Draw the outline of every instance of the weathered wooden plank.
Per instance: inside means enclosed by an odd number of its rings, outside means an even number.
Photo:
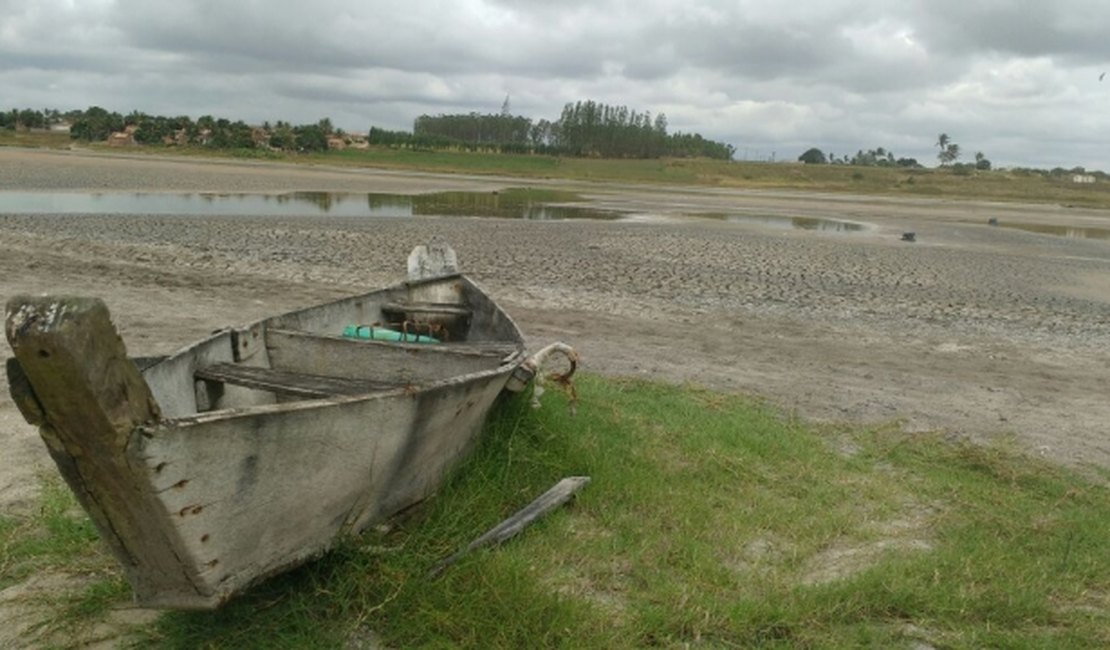
[[[182,600],[202,596],[180,560],[180,541],[159,524],[163,519],[144,476],[134,472],[127,461],[126,450],[144,426],[154,425],[160,418],[159,408],[136,366],[130,361],[105,305],[97,299],[19,296],[7,303],[6,335],[43,416],[39,429],[59,470],[122,565],[140,600],[152,593],[181,594]]]
[[[563,479],[527,506],[471,542],[463,549],[437,563],[429,573],[429,577],[437,576],[472,550],[485,546],[498,545],[519,533],[530,524],[571,499],[578,491],[590,482],[590,476],[576,476]]]
[[[472,310],[456,303],[398,302],[387,302],[382,304],[381,308],[384,313],[394,313],[464,317],[472,316]]]
[[[303,374],[359,379],[370,377],[377,381],[399,384],[422,384],[499,367],[505,355],[506,345],[500,345],[492,350],[487,348],[387,343],[352,339],[270,328],[266,333],[266,341],[272,368]],[[509,346],[510,352],[515,351],[515,346]]]
[[[350,347],[353,350],[360,346],[365,348],[368,342],[373,346],[368,354],[395,353],[399,350],[430,356],[429,364],[434,362],[438,355],[468,359],[485,358],[489,360],[495,359],[499,361],[517,353],[522,353],[523,346],[516,343],[501,341],[457,342],[444,342],[435,344],[373,341],[369,339],[356,339],[348,337],[297,330],[292,330],[281,328],[270,328],[267,332],[267,336],[282,337],[299,340],[310,339],[328,339]]]
[[[381,321],[383,316],[379,305],[384,301],[402,299],[404,288],[395,287],[374,292],[369,294],[349,297],[334,302],[314,306],[281,315],[265,321],[265,327],[325,333],[330,330],[338,334],[346,324],[369,323]]]
[[[231,363],[235,361],[236,347],[232,330],[220,330],[201,341],[168,357],[163,361],[143,370],[143,375],[160,406],[164,417],[169,418],[187,417],[203,410],[246,407],[276,402],[275,394],[232,386],[209,393],[198,389],[194,375],[196,369],[219,363]],[[267,366],[269,362],[264,345],[258,345],[259,351],[242,364],[246,365]]]
[[[197,379],[220,382],[297,397],[314,398],[342,395],[356,395],[399,388],[401,384],[362,379],[354,379],[314,375],[235,364],[222,363],[198,369],[194,374]]]

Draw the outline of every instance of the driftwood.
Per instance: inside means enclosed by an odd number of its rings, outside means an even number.
[[[430,570],[428,577],[435,578],[471,551],[481,547],[497,545],[515,536],[532,523],[571,499],[579,490],[590,482],[590,476],[576,476],[562,479],[554,486],[527,506],[471,542],[463,549],[440,561]]]

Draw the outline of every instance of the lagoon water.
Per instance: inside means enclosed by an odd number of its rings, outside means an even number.
[[[320,216],[361,217],[468,216],[540,220],[591,219],[618,219],[621,213],[571,206],[549,205],[503,197],[490,193],[452,192],[422,195],[367,194],[318,192],[296,192],[280,194],[64,193],[0,192],[0,213],[35,214],[99,214],[249,216]]]
[[[460,216],[554,221],[573,219],[601,220],[640,219],[626,213],[575,206],[553,205],[528,200],[509,194],[462,192],[447,192],[419,195],[367,193],[295,192],[279,194],[244,193],[62,193],[4,192],[0,195],[0,213],[31,214],[197,215],[206,216],[316,216],[405,218],[421,216]],[[730,214],[726,215],[699,215],[773,228],[847,232],[862,231],[866,226],[849,222],[817,218]]]
[[[820,218],[761,215],[729,215],[724,218],[730,222],[758,225],[778,229],[803,230],[849,233],[865,231],[867,227],[863,224],[846,221]]]
[[[1100,228],[1089,228],[1043,224],[1013,223],[1000,223],[1001,227],[1017,229],[1035,233],[1075,239],[1098,239],[1103,240],[1110,239],[1110,229]]]
[[[369,193],[295,192],[276,194],[252,193],[178,193],[0,192],[0,214],[104,214],[230,216],[315,216],[405,218],[424,216],[460,216],[555,221],[576,219],[599,220],[641,219],[621,212],[566,205],[552,205],[495,193],[447,192],[419,195]],[[690,216],[721,219],[727,222],[777,229],[817,231],[831,233],[858,233],[868,229],[868,225],[841,220],[792,216],[717,213]],[[1110,230],[1004,222],[999,226],[1061,237],[1091,239],[1110,239]]]

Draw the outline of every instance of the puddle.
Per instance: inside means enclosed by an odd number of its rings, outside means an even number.
[[[1000,227],[1016,229],[1039,234],[1044,234],[1062,237],[1080,239],[1110,239],[1110,229],[1100,228],[1087,228],[1041,224],[1007,223],[1003,221],[997,225]]]
[[[858,223],[830,219],[807,217],[795,217],[771,215],[756,215],[715,213],[696,215],[699,216],[720,219],[731,223],[746,224],[785,230],[799,230],[833,232],[861,232],[867,230],[867,225]]]
[[[284,194],[64,193],[0,192],[0,213],[39,214],[102,214],[240,216],[321,216],[358,217],[466,216],[553,221],[573,219],[613,220],[621,217],[622,213],[573,206],[551,205],[535,196],[546,197],[552,193],[534,193],[527,190],[510,190],[500,193],[449,192],[423,195],[368,194],[316,192],[294,192]],[[577,199],[572,196],[557,196],[548,200],[567,201]]]

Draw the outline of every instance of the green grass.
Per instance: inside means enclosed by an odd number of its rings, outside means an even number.
[[[0,589],[22,581],[32,574],[45,570],[63,567],[68,571],[96,570],[104,565],[104,555],[100,553],[97,534],[90,520],[81,512],[67,487],[56,477],[42,479],[41,504],[37,512],[27,517],[0,516]]]
[[[130,590],[107,551],[102,545],[91,522],[80,509],[68,488],[56,477],[43,477],[39,510],[28,516],[0,515],[0,590],[31,579],[47,577],[67,586],[62,590],[30,591],[16,598],[18,605],[40,613],[42,617],[27,630],[37,644],[46,647],[74,647],[83,634],[105,618],[111,609],[130,597]]]
[[[66,149],[71,145],[72,140],[67,132],[60,132],[40,130],[12,130],[0,127],[0,146],[9,146],[39,148]]]
[[[583,377],[579,383],[582,405],[572,418],[561,396],[549,393],[540,412],[518,399],[503,406],[479,448],[451,484],[414,516],[388,532],[371,532],[306,567],[265,583],[216,613],[171,613],[148,631],[143,643],[172,648],[261,648],[336,647],[371,630],[390,647],[673,647],[701,643],[713,647],[809,647],[898,646],[920,640],[938,647],[1103,647],[1110,643],[1110,499],[1105,488],[1011,450],[1004,444],[976,446],[929,435],[906,435],[895,427],[814,429],[744,398],[645,383]],[[588,474],[594,479],[575,501],[500,548],[473,552],[435,581],[425,576],[430,567],[567,475]]]
[[[1110,496],[1106,487],[1017,452],[1009,440],[978,446],[931,434],[905,434],[895,427],[809,426],[753,400],[691,388],[586,376],[577,381],[581,404],[573,417],[562,394],[548,391],[538,412],[523,398],[505,400],[473,455],[440,494],[389,530],[372,530],[296,571],[271,579],[214,613],[168,613],[129,642],[143,648],[336,648],[371,634],[390,647],[708,647],[904,647],[918,640],[939,647],[1106,647],[1110,642]],[[82,578],[36,629],[44,642],[67,648],[128,598],[128,589],[60,481],[46,480],[40,510],[27,517],[0,516],[0,589],[47,571]],[[431,567],[568,475],[593,478],[576,499],[501,547],[471,552],[437,580],[426,577]]]
[[[469,174],[493,174],[532,178],[557,179],[575,182],[608,182],[659,185],[792,190],[914,197],[936,197],[1059,204],[1077,206],[1110,208],[1110,183],[1083,185],[1071,183],[1070,176],[1055,178],[1003,171],[975,172],[961,176],[948,169],[907,170],[894,168],[736,162],[696,159],[622,160],[440,151],[418,151],[375,148],[368,150],[349,150],[286,158],[291,161],[354,167],[375,167]]]

